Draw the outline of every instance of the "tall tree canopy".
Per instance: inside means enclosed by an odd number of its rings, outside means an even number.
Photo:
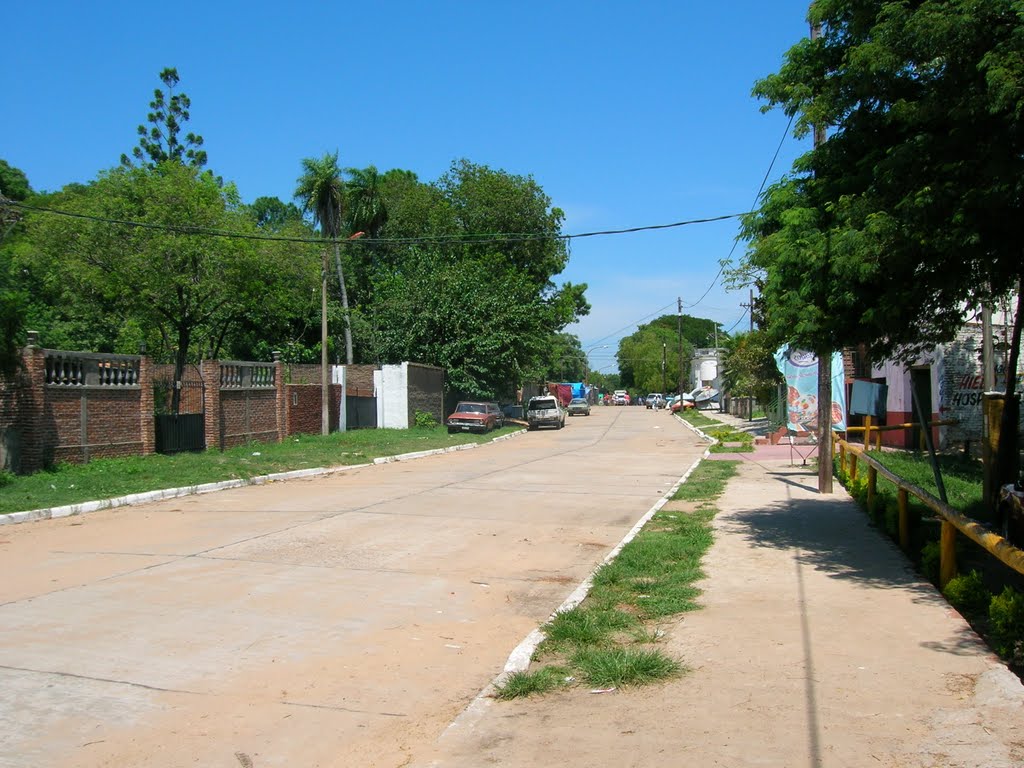
[[[797,162],[794,174],[768,190],[759,211],[746,219],[743,232],[751,243],[743,269],[762,278],[766,326],[772,337],[821,351],[864,342],[874,355],[912,359],[924,348],[952,339],[970,308],[1016,289],[1018,305],[1005,391],[1014,392],[1020,349],[1024,227],[1024,3],[1020,0],[816,0],[809,13],[823,34],[790,48],[781,71],[759,82],[754,92],[797,118],[797,134],[805,134],[815,126],[828,126],[828,139]],[[1015,479],[1016,398],[1004,409],[998,474],[1004,481]]]
[[[789,50],[781,71],[759,82],[754,93],[796,117],[797,134],[804,135],[815,125],[829,126],[827,141],[798,161],[792,174],[767,192],[759,212],[746,219],[744,233],[751,242],[744,269],[763,276],[766,320],[775,337],[817,349],[864,342],[878,355],[914,356],[921,347],[950,339],[963,321],[965,308],[1015,287],[1024,271],[1020,245],[1024,232],[1024,134],[1020,129],[1024,105],[1024,38],[1021,21],[1024,5],[1020,0],[926,0],[914,3],[861,0],[816,0],[810,14],[823,28],[818,40],[806,39]]]
[[[724,342],[726,335],[714,321],[684,314],[680,319],[677,315],[665,315],[638,327],[637,331],[620,341],[617,354],[622,385],[643,392],[672,392],[678,389],[681,372],[684,379],[688,374],[695,347],[712,347],[718,335]],[[680,325],[682,332],[682,357],[680,357]]]
[[[12,265],[11,256],[14,250],[14,241],[21,235],[16,230],[22,218],[22,213],[14,206],[4,205],[5,201],[24,201],[33,194],[27,178],[23,171],[10,165],[5,160],[0,160],[0,377],[13,374],[20,360],[19,352],[24,330],[25,308],[29,300],[22,276]]]
[[[562,215],[532,178],[513,175],[460,160],[435,184],[425,184],[406,171],[390,171],[379,177],[380,191],[389,215],[380,232],[380,241],[361,239],[348,248],[357,268],[367,273],[368,294],[360,297],[357,321],[368,328],[356,336],[370,340],[369,358],[391,363],[410,358],[447,367],[450,389],[476,396],[509,396],[519,382],[541,380],[555,373],[550,355],[561,329],[590,310],[584,296],[586,285],[555,284],[554,278],[568,262],[564,242],[559,238]]]
[[[191,99],[183,92],[174,92],[180,80],[176,68],[165,68],[158,75],[167,90],[155,89],[147,119],[150,126],[138,125],[139,144],[132,151],[132,156],[137,163],[153,168],[168,161],[176,161],[197,168],[203,168],[207,162],[207,153],[202,148],[204,141],[201,135],[190,132],[180,139],[179,135],[190,118]],[[120,160],[123,165],[132,165],[133,161],[123,153]]]
[[[157,357],[172,356],[180,375],[185,363],[200,356],[218,357],[232,332],[251,323],[265,327],[267,336],[307,301],[316,279],[316,266],[308,246],[183,233],[158,227],[193,227],[242,233],[255,229],[232,187],[223,187],[208,174],[170,160],[154,168],[120,168],[102,174],[93,184],[64,191],[48,201],[51,207],[93,218],[74,218],[49,214],[34,214],[29,223],[32,246],[25,263],[43,275],[48,289],[70,306],[83,308],[112,331],[105,351],[135,352],[143,340]],[[112,225],[109,220],[138,222],[155,228]]]

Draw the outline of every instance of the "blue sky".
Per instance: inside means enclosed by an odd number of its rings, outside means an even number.
[[[175,66],[192,104],[190,128],[204,137],[211,169],[236,184],[246,202],[267,194],[290,200],[302,159],[338,149],[343,166],[409,169],[425,181],[435,180],[458,158],[533,177],[566,215],[566,234],[676,222],[748,211],[787,126],[782,112],[763,114],[750,93],[754,80],[778,70],[784,52],[806,33],[807,0],[703,2],[392,2],[282,4],[261,2],[89,3],[58,1],[44,4],[14,3],[4,10],[6,55],[0,74],[0,158],[23,170],[38,191],[90,180],[134,146],[162,67]],[[651,316],[673,312],[679,296],[687,313],[744,330],[746,292],[726,292],[714,278],[733,245],[738,225],[730,221],[653,232],[574,240],[570,264],[559,279],[588,283],[592,313],[570,329],[591,352],[592,368],[612,371],[615,344]],[[784,174],[808,143],[786,138],[771,178]]]

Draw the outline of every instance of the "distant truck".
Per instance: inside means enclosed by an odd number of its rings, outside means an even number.
[[[629,405],[630,399],[627,390],[615,390],[613,394],[613,404],[618,405]]]

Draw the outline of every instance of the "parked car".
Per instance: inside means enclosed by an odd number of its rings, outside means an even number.
[[[663,395],[659,393],[649,393],[645,399],[645,404],[648,409],[659,408],[663,407],[665,405],[665,401]]]
[[[557,430],[565,427],[566,413],[558,399],[550,395],[537,396],[530,399],[527,409],[528,430],[533,430],[543,426],[554,426]]]
[[[567,410],[569,416],[576,415],[581,415],[590,416],[590,404],[585,398],[573,398],[569,404]]]
[[[488,402],[487,405],[489,412],[493,413],[495,417],[495,428],[499,429],[505,426],[505,414],[497,402]]]
[[[495,404],[483,402],[459,402],[454,411],[445,422],[449,433],[454,433],[467,431],[472,432],[486,433],[495,428],[497,424],[497,418],[491,406]]]
[[[616,405],[629,405],[629,397],[628,393],[624,390],[615,390],[613,397],[613,403]]]

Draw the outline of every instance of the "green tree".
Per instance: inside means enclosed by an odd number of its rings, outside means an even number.
[[[258,228],[275,232],[279,232],[289,224],[300,223],[302,219],[302,211],[293,203],[286,203],[275,197],[261,196],[248,206],[248,211]]]
[[[806,134],[816,125],[829,126],[828,139],[797,162],[794,173],[768,191],[759,211],[745,221],[744,234],[751,242],[744,268],[763,279],[766,328],[774,338],[821,350],[864,342],[876,357],[914,358],[921,350],[951,339],[963,323],[966,309],[1020,287],[1024,269],[1020,245],[1024,231],[1024,132],[1020,131],[1024,104],[1024,45],[1020,0],[928,0],[912,3],[859,0],[817,0],[810,13],[823,29],[819,40],[805,40],[790,49],[780,72],[759,82],[754,92],[797,118],[797,134]],[[1017,415],[1012,407],[1005,411],[1005,440],[1015,440]],[[1022,316],[1018,310],[1009,379],[1018,361]],[[999,451],[1008,462],[1017,452],[1009,444]]]
[[[687,377],[695,348],[712,347],[717,339],[724,341],[727,336],[716,321],[683,314],[681,318],[677,315],[664,315],[638,327],[636,332],[620,340],[617,356],[622,385],[643,392],[662,392],[665,388],[670,392],[677,391],[681,372],[684,379]],[[680,325],[682,333],[682,358],[680,358]]]
[[[18,226],[22,218],[22,212],[6,202],[11,201],[24,201],[32,195],[31,187],[24,172],[0,159],[0,377],[10,376],[16,371],[20,361],[20,350],[24,334],[25,309],[29,300],[18,271],[11,266],[11,255],[13,248],[12,239],[19,237]]]
[[[723,388],[733,396],[753,396],[760,403],[766,405],[772,401],[777,391],[777,385],[783,381],[774,359],[775,346],[771,343],[767,334],[759,329],[728,338],[724,343],[724,350],[721,360],[722,369],[721,373]]]
[[[343,310],[343,321],[346,361],[350,366],[353,362],[353,351],[350,314],[347,290],[338,239],[343,233],[346,199],[345,186],[338,163],[338,152],[324,154],[320,159],[306,158],[302,160],[303,173],[298,179],[294,197],[300,201],[303,211],[312,214],[315,223],[319,228],[322,237],[332,242]]]
[[[172,356],[179,379],[186,363],[196,359],[195,350],[215,357],[246,318],[268,321],[307,298],[315,268],[293,248],[265,247],[256,241],[191,234],[180,230],[192,227],[244,233],[254,231],[231,185],[223,187],[208,174],[171,160],[154,168],[119,168],[103,174],[94,183],[53,196],[52,207],[90,218],[76,218],[44,213],[33,214],[28,223],[31,253],[27,254],[49,290],[62,298],[60,303],[113,328],[115,351],[135,351],[143,339],[157,356]],[[111,224],[110,220],[140,222],[142,227]]]
[[[541,287],[551,287],[551,277],[562,272],[568,261],[568,254],[564,240],[559,237],[564,215],[563,210],[552,206],[550,199],[532,177],[514,175],[463,159],[454,163],[436,184],[447,200],[458,230],[464,237],[463,243],[469,254],[478,256],[484,254],[524,274]],[[500,235],[509,238],[497,246],[489,235]],[[474,242],[474,236],[480,236],[480,241]]]
[[[132,151],[132,156],[136,162],[152,169],[168,161],[174,161],[198,168],[204,167],[207,162],[207,153],[201,148],[204,142],[203,137],[190,131],[181,139],[179,135],[190,118],[191,100],[185,93],[175,93],[179,78],[176,68],[165,68],[158,75],[166,89],[166,93],[158,88],[154,90],[154,97],[149,106],[151,111],[147,116],[148,126],[138,125],[139,144]],[[123,153],[120,160],[123,165],[130,166],[134,161]]]
[[[388,210],[381,186],[381,176],[374,165],[364,169],[354,168],[347,168],[345,172],[348,177],[346,182],[348,231],[352,233],[362,231],[371,239],[379,237],[381,230],[388,220]]]
[[[542,355],[550,331],[544,325],[545,311],[541,300],[528,278],[513,271],[494,270],[485,260],[467,259],[453,264],[438,251],[418,250],[409,254],[402,269],[380,277],[374,288],[378,347],[384,362],[411,360],[445,367],[447,389],[469,397],[509,397],[522,373]]]
[[[24,201],[33,193],[27,177],[21,169],[11,166],[7,161],[0,159],[0,197],[16,201]]]
[[[372,255],[360,265],[370,274],[370,290],[361,295],[354,321],[367,328],[374,359],[389,362],[412,359],[448,367],[450,388],[469,394],[511,395],[518,383],[546,378],[556,371],[551,350],[559,346],[561,329],[589,311],[584,285],[555,284],[554,278],[565,265],[565,249],[559,233],[562,215],[533,180],[461,161],[435,184],[425,183],[408,171],[392,170],[378,176],[379,191],[388,212],[378,243],[358,241],[358,247]],[[523,244],[523,232],[536,234],[536,242]]]

